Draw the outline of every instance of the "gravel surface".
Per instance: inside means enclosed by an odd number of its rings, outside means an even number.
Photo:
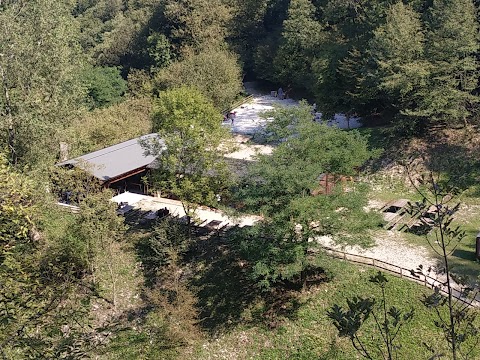
[[[416,270],[420,264],[424,269],[435,268],[439,262],[429,255],[429,251],[425,246],[411,245],[404,240],[401,233],[397,231],[386,231],[375,236],[375,246],[365,249],[359,246],[343,246],[335,244],[332,238],[325,236],[317,238],[319,242],[324,246],[343,251],[355,255],[360,255],[379,260],[407,269]],[[268,110],[272,110],[276,106],[297,106],[298,102],[291,99],[280,100],[273,96],[262,93],[256,89],[253,83],[245,83],[248,93],[253,94],[253,99],[250,103],[244,104],[233,110],[237,114],[234,123],[227,122],[223,125],[231,127],[232,133],[237,136],[237,142],[241,144],[238,150],[229,157],[251,161],[256,153],[271,153],[272,148],[259,145],[246,144],[248,138],[263,130],[269,120],[262,118],[262,113]],[[327,124],[341,128],[354,128],[362,126],[358,118],[353,118],[347,123],[345,116],[337,113]],[[446,281],[445,276],[436,275],[433,271],[426,273],[441,282]],[[457,290],[461,287],[452,280],[451,285]],[[379,207],[369,203],[368,210]],[[480,295],[474,305],[480,306]],[[316,113],[316,120],[321,119],[321,113]],[[460,292],[456,290],[455,295],[460,296]]]
[[[375,246],[367,249],[357,246],[346,246],[336,245],[331,237],[325,236],[318,238],[318,241],[324,246],[339,250],[344,251],[350,254],[360,255],[387,262],[408,269],[416,270],[419,265],[423,265],[424,268],[434,267],[437,261],[428,255],[428,248],[421,246],[414,246],[406,242],[402,238],[401,234],[397,231],[386,231],[385,234],[375,236]]]
[[[262,118],[262,114],[266,111],[274,109],[277,106],[289,107],[298,105],[298,101],[289,98],[281,100],[277,97],[272,96],[261,92],[255,88],[255,84],[246,82],[245,85],[247,92],[253,95],[253,99],[249,102],[242,105],[232,110],[236,115],[234,121],[225,121],[224,126],[229,126],[234,134],[238,134],[253,135],[263,129],[270,120]],[[343,129],[361,127],[360,119],[352,116],[348,122],[344,114],[335,114],[333,119],[327,121],[327,125],[336,126]],[[315,115],[315,120],[320,121],[322,117],[322,113],[318,112]]]

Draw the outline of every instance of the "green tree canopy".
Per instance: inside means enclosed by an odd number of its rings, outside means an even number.
[[[423,25],[419,14],[411,6],[398,2],[390,7],[387,13],[386,22],[374,31],[374,37],[370,43],[372,55],[375,61],[376,69],[372,69],[372,76],[377,86],[377,96],[386,98],[389,105],[402,114],[417,110],[418,102],[426,95],[428,80],[430,75],[431,67],[425,56],[425,39]]]
[[[429,84],[429,90],[422,100],[417,114],[431,119],[454,123],[465,122],[470,118],[478,102],[478,98],[472,93],[477,88],[479,71],[477,57],[479,47],[478,40],[478,25],[475,6],[471,0],[450,1],[446,0],[435,0],[429,13],[426,54],[432,65],[431,78]]]
[[[165,0],[164,14],[172,42],[177,49],[179,53],[184,54],[194,51],[202,50],[207,47],[218,47],[223,45],[228,31],[228,24],[231,19],[231,9],[223,0]]]
[[[322,124],[312,122],[309,105],[304,104],[298,108],[279,108],[272,114],[276,118],[269,128],[273,138],[283,138],[284,140],[275,150],[272,155],[264,155],[259,157],[258,162],[252,165],[248,179],[254,183],[245,190],[245,201],[252,210],[257,209],[266,214],[277,214],[296,198],[305,196],[315,189],[318,183],[318,177],[323,173],[328,173],[342,175],[352,175],[356,173],[356,168],[362,165],[371,155],[367,146],[367,140],[355,131],[348,132]]]
[[[240,92],[242,87],[241,80],[241,69],[236,56],[230,51],[212,48],[208,48],[199,53],[186,56],[183,60],[176,62],[165,68],[160,70],[154,79],[154,83],[157,89],[164,90],[176,87],[187,86],[196,88],[205,96],[220,110],[228,108]]]
[[[120,102],[127,89],[127,83],[121,76],[120,69],[113,67],[91,67],[85,71],[85,81],[89,97],[94,107],[98,108],[101,107],[105,107]]]
[[[288,12],[288,18],[283,22],[282,42],[276,54],[274,61],[278,82],[300,88],[304,88],[311,90],[316,81],[313,77],[311,68],[315,54],[318,50],[317,44],[319,43],[322,36],[322,28],[320,23],[315,20],[315,8],[310,0],[291,0]]]
[[[332,194],[314,196],[315,192],[320,186],[319,181],[320,175],[333,174],[347,175],[356,173],[355,168],[363,164],[371,155],[367,147],[366,139],[355,132],[347,132],[311,121],[310,109],[306,104],[296,109],[278,109],[273,115],[275,119],[270,128],[275,138],[284,137],[282,141],[272,154],[259,156],[258,161],[252,165],[237,194],[237,198],[243,205],[245,211],[259,211],[265,220],[246,233],[239,243],[244,254],[254,265],[252,274],[261,286],[269,287],[283,279],[293,280],[299,278],[305,284],[307,271],[321,267],[321,262],[317,256],[310,255],[309,250],[318,246],[313,237],[321,235],[331,235],[337,240],[358,243],[370,240],[366,229],[378,225],[379,221],[376,217],[366,213],[363,208],[367,203],[364,186],[351,182],[343,187],[338,184]]]
[[[85,59],[78,45],[78,30],[77,23],[70,13],[72,9],[64,2],[49,2],[41,0],[34,0],[26,2],[8,2],[0,11],[0,21],[3,25],[0,30],[0,140],[4,147],[8,145],[11,160],[14,164],[18,160],[31,165],[38,164],[42,159],[51,158],[58,153],[58,142],[62,137],[63,131],[85,102],[85,90],[82,84],[81,75]]]
[[[193,217],[198,205],[217,205],[218,196],[228,190],[230,176],[225,162],[222,155],[229,150],[228,144],[230,137],[228,130],[222,126],[222,116],[207,99],[195,88],[183,87],[160,92],[159,97],[155,100],[153,108],[154,115],[153,122],[153,129],[165,140],[165,149],[159,149],[151,146],[150,151],[158,155],[159,169],[154,186],[175,195],[182,200],[187,215]]]

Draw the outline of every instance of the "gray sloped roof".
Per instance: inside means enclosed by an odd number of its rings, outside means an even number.
[[[58,166],[72,165],[77,166],[89,172],[94,176],[102,181],[107,181],[113,179],[130,172],[150,165],[157,157],[152,155],[141,144],[155,143],[156,148],[158,144],[161,148],[165,146],[164,140],[160,138],[158,134],[153,133],[120,143],[76,158],[59,163]]]

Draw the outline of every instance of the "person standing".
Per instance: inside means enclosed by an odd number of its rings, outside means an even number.
[[[277,90],[277,95],[280,100],[283,100],[284,96],[284,93],[282,87],[279,87],[278,92]]]
[[[236,112],[230,112],[229,115],[230,121],[231,119],[231,123],[232,127],[234,125],[234,121],[236,116]]]

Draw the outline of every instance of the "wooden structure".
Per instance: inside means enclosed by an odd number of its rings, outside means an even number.
[[[397,200],[391,201],[385,204],[379,211],[383,213],[383,217],[386,222],[385,228],[389,230],[409,231],[416,232],[429,232],[433,224],[432,216],[435,212],[435,207],[430,205],[430,208],[422,213],[413,213],[410,211],[411,203],[408,199],[399,199]]]
[[[89,173],[100,181],[102,186],[116,189],[120,192],[128,191],[146,194],[147,190],[141,179],[150,169],[155,167],[156,156],[149,154],[146,148],[150,146],[160,150],[164,148],[165,142],[156,134],[150,134],[141,137],[123,142],[73,159],[67,160],[56,165],[69,168],[75,167],[80,168]]]
[[[399,266],[388,262],[361,255],[349,253],[344,251],[328,247],[322,246],[322,247],[326,252],[330,256],[354,263],[370,266],[380,270],[389,272],[391,274],[423,285],[432,289],[437,288],[444,295],[448,295],[447,289],[444,281],[441,281],[426,274]],[[480,307],[480,294],[476,294],[475,299],[467,299],[460,289],[454,287],[452,295],[459,301],[470,307]]]
[[[328,173],[323,173],[317,178],[319,187],[311,191],[312,196],[321,195],[327,195],[332,194],[337,186],[340,185],[343,192],[346,192],[353,188],[354,178],[351,176],[339,175]]]

